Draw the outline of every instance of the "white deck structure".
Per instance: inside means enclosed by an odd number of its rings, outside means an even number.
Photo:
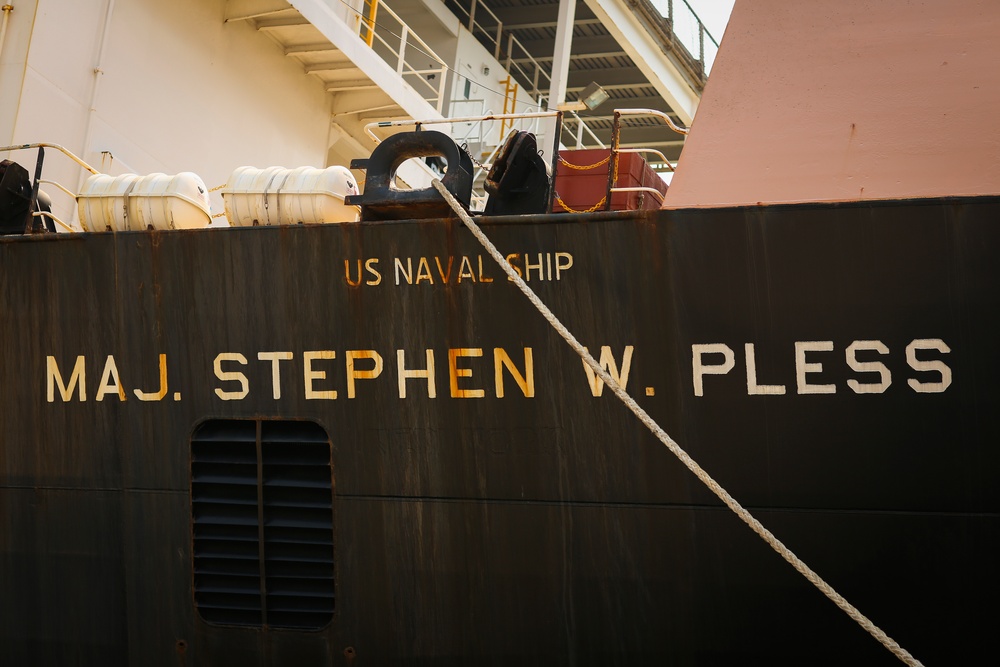
[[[534,110],[548,106],[550,80],[560,79],[572,100],[589,78],[609,87],[613,99],[605,107],[658,105],[683,123],[691,122],[703,83],[682,68],[665,35],[622,0],[583,0],[575,6],[574,36],[564,48],[565,73],[552,70],[558,1],[518,8],[519,0],[378,0],[314,0],[14,0],[4,5],[0,50],[0,145],[45,141],[63,145],[106,174],[196,171],[210,187],[223,184],[236,167],[346,164],[369,153],[374,145],[364,126],[376,120],[427,119]],[[508,127],[464,122],[443,128],[467,143],[476,158],[486,157]],[[47,155],[45,176],[77,192],[85,174],[77,165],[56,154]],[[590,116],[586,134],[568,116],[563,143],[607,141],[607,111]],[[680,139],[661,126],[636,139],[661,144],[675,161]],[[56,214],[67,221],[76,217],[73,198],[50,187]],[[414,186],[429,176],[417,164],[399,173]],[[8,155],[32,170],[35,154],[27,151]],[[538,21],[501,24],[503,15],[536,16]],[[535,119],[529,128],[544,134],[547,127]],[[669,13],[684,2],[669,0]],[[212,208],[222,211],[216,194]]]

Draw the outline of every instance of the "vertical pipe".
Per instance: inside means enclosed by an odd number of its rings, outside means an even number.
[[[0,56],[2,56],[3,47],[4,43],[10,15],[14,8],[11,4],[4,4],[1,9],[3,13],[2,24],[0,27]]]
[[[559,0],[558,22],[554,44],[553,60],[549,96],[549,106],[554,109],[565,102],[570,56],[575,19],[576,0]]]
[[[105,17],[100,39],[97,57],[93,70],[94,76],[94,81],[91,93],[86,126],[81,149],[79,155],[86,161],[94,126],[96,113],[96,105],[100,88],[100,84],[104,74],[102,69],[110,36],[111,24],[116,0],[108,0],[105,10]],[[87,175],[81,171],[76,190],[79,192]]]

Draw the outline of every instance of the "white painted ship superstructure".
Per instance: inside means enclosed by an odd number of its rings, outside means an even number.
[[[364,126],[380,119],[425,119],[532,111],[549,106],[550,88],[573,99],[590,77],[608,84],[615,106],[659,105],[689,124],[703,84],[679,69],[663,35],[632,16],[623,0],[595,0],[577,5],[574,41],[556,35],[561,14],[556,2],[528,7],[509,1],[443,3],[439,0],[292,0],[182,0],[166,3],[153,0],[19,0],[4,5],[0,68],[0,146],[43,141],[63,145],[106,174],[196,171],[209,187],[220,186],[240,165],[328,166],[367,156],[374,145]],[[485,159],[511,124],[464,122],[448,127],[478,159]],[[592,146],[606,138],[607,113],[591,118],[586,129],[571,115],[566,116],[564,142]],[[47,159],[44,175],[77,193],[85,180],[84,170],[55,154]],[[53,197],[53,213],[75,225],[76,208],[70,195],[43,185]],[[410,185],[425,185],[430,173],[419,165],[404,166],[398,175]],[[657,124],[665,151],[675,160],[681,139]],[[682,2],[664,4],[662,22],[687,6]],[[552,134],[552,121],[533,121],[525,128]],[[19,153],[9,157],[31,166],[35,154]],[[563,52],[538,56],[558,40]],[[213,211],[222,211],[221,198],[213,193]],[[646,133],[642,141],[654,145],[660,137]],[[561,56],[565,74],[552,61]]]

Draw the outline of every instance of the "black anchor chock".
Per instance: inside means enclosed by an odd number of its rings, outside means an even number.
[[[361,206],[361,221],[401,220],[449,217],[455,215],[450,206],[433,187],[409,190],[396,189],[393,184],[397,167],[410,158],[441,157],[446,164],[446,173],[440,181],[468,211],[472,189],[472,159],[448,136],[440,132],[427,130],[394,134],[378,145],[369,159],[356,159],[351,162],[351,169],[366,169],[366,178],[363,194],[349,196],[344,200],[348,204]]]

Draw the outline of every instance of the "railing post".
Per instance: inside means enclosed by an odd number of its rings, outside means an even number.
[[[44,158],[44,148],[40,146],[38,149],[35,172],[25,226],[25,234],[32,234],[41,231],[36,223],[34,213],[37,209],[38,203],[38,193],[41,177]]]
[[[446,80],[447,66],[445,65],[440,68],[438,75],[440,81],[439,86],[439,91],[437,103],[437,109],[438,113],[442,113],[444,99],[447,89],[445,84]]]
[[[402,76],[404,65],[405,54],[408,31],[408,26],[403,23],[400,38],[400,46],[398,56],[399,56],[396,71],[398,76]]]
[[[614,113],[612,127],[612,142],[609,156],[608,171],[608,180],[606,200],[604,210],[610,211],[612,202],[612,190],[616,185],[619,158],[618,151],[620,139],[620,129],[621,115],[619,111],[615,109]]]
[[[366,42],[369,47],[372,47],[374,39],[376,19],[379,0],[371,0],[369,7],[369,14],[365,22],[368,30],[366,38]],[[364,8],[364,2],[361,7]]]
[[[560,156],[559,155],[559,148],[563,126],[563,114],[561,111],[556,113],[553,140],[549,187],[547,212],[552,212],[554,201],[556,195],[555,184],[557,176]]]
[[[475,16],[477,4],[477,0],[472,0],[470,9],[469,14],[469,20],[468,29],[470,33],[474,34]]]
[[[705,29],[703,23],[699,20],[698,24],[699,28],[699,60],[701,64],[702,72],[704,75],[705,69],[704,40]]]
[[[496,43],[494,58],[499,61],[501,49],[502,34],[502,30],[503,26],[502,22],[498,21],[495,44]]]

